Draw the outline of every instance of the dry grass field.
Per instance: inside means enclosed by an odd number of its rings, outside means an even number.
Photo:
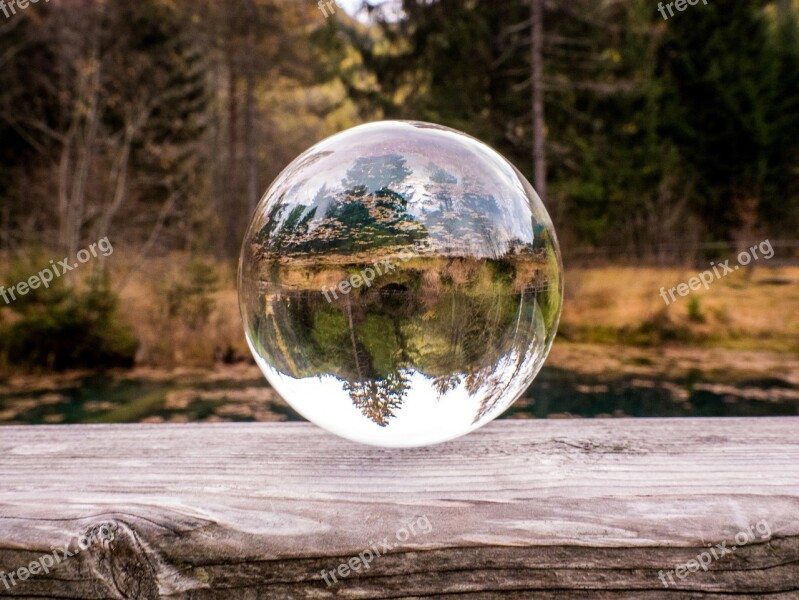
[[[577,269],[566,272],[566,297],[559,337],[573,342],[594,343],[610,343],[637,346],[675,345],[799,353],[799,268],[758,268],[750,272],[741,270],[711,283],[709,289],[701,288],[666,305],[660,294],[660,288],[669,289],[697,275],[694,269],[609,267],[592,269]]]
[[[670,288],[696,275],[696,270],[672,268],[603,267],[599,268],[566,270],[565,301],[559,333],[559,341],[580,344],[606,344],[647,348],[663,346],[799,353],[799,267],[771,268],[760,267],[751,272],[739,271],[712,283],[707,290],[694,291],[667,306],[660,295],[660,287]],[[204,267],[213,271],[218,281],[215,291],[201,292],[189,300],[188,312],[170,315],[168,309],[170,289],[185,278],[189,265],[187,257],[172,256],[151,261],[146,270],[135,275],[123,289],[121,297],[127,320],[134,328],[140,343],[138,362],[145,365],[201,365],[214,362],[220,352],[248,356],[239,320],[234,268],[206,262]],[[214,306],[206,316],[193,314],[198,297],[204,294]]]
[[[698,273],[691,268],[606,267],[585,269],[565,269],[565,301],[556,348],[596,345],[618,355],[625,348],[651,350],[660,348],[753,351],[799,354],[799,267],[770,268],[759,267],[752,271],[738,271],[669,304],[665,304],[659,292],[687,281]],[[109,258],[108,266],[112,276],[112,287],[119,295],[120,318],[132,327],[139,344],[136,360],[138,366],[165,368],[204,367],[223,361],[234,362],[249,357],[240,322],[236,288],[236,267],[211,260],[193,260],[183,253],[148,259],[145,265],[131,273],[131,261],[120,251]],[[14,318],[9,308],[0,306],[0,320]]]

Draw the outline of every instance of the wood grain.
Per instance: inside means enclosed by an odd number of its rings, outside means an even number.
[[[463,439],[433,447],[398,450],[367,447],[344,441],[306,424],[116,425],[0,428],[0,572],[13,573],[68,543],[76,549],[78,538],[108,522],[115,530],[112,542],[93,535],[89,547],[50,570],[7,587],[0,580],[0,597],[93,599],[428,598],[740,598],[740,596],[799,599],[799,420],[794,418],[710,419],[498,421]],[[749,540],[727,555],[665,587],[657,573],[671,571],[716,544],[735,545],[735,534],[749,530]],[[385,539],[393,549],[328,587],[321,576]]]

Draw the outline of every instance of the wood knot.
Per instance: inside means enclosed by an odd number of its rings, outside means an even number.
[[[115,538],[119,528],[115,522],[104,522],[87,529],[78,539],[78,545],[81,550],[87,550],[91,548],[108,548]]]
[[[87,529],[79,541],[81,548],[86,545],[86,561],[92,573],[97,592],[102,597],[124,600],[158,600],[162,597],[181,593],[198,588],[207,587],[207,584],[185,575],[166,561],[157,548],[157,543],[148,543],[146,536],[152,541],[152,532],[146,528],[139,532],[134,524],[120,519],[115,519],[96,524]]]
[[[114,521],[98,524],[88,529],[81,540],[89,542],[87,560],[97,584],[103,588],[102,592],[120,600],[159,600],[157,573],[152,560],[153,551],[145,544],[128,524],[122,521]]]

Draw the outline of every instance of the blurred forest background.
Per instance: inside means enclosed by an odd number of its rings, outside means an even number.
[[[0,282],[7,288],[106,236],[115,250],[10,304],[0,299],[0,422],[69,422],[90,420],[273,419],[297,416],[274,400],[250,362],[238,315],[234,274],[243,231],[258,200],[274,177],[299,153],[326,136],[360,123],[392,118],[433,121],[467,132],[502,152],[536,185],[556,223],[566,266],[566,299],[561,332],[539,387],[513,409],[520,416],[643,414],[798,414],[799,408],[799,3],[795,0],[710,0],[663,19],[654,0],[358,0],[318,5],[312,0],[49,0],[0,16]],[[767,238],[776,254],[666,307],[658,290],[667,289]]]

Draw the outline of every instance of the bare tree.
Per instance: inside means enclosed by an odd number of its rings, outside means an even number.
[[[530,21],[531,33],[531,88],[533,131],[534,184],[537,192],[543,201],[547,200],[546,138],[544,108],[544,61],[543,57],[544,33],[543,20],[544,0],[530,0],[531,17]],[[549,212],[553,212],[552,207]]]

